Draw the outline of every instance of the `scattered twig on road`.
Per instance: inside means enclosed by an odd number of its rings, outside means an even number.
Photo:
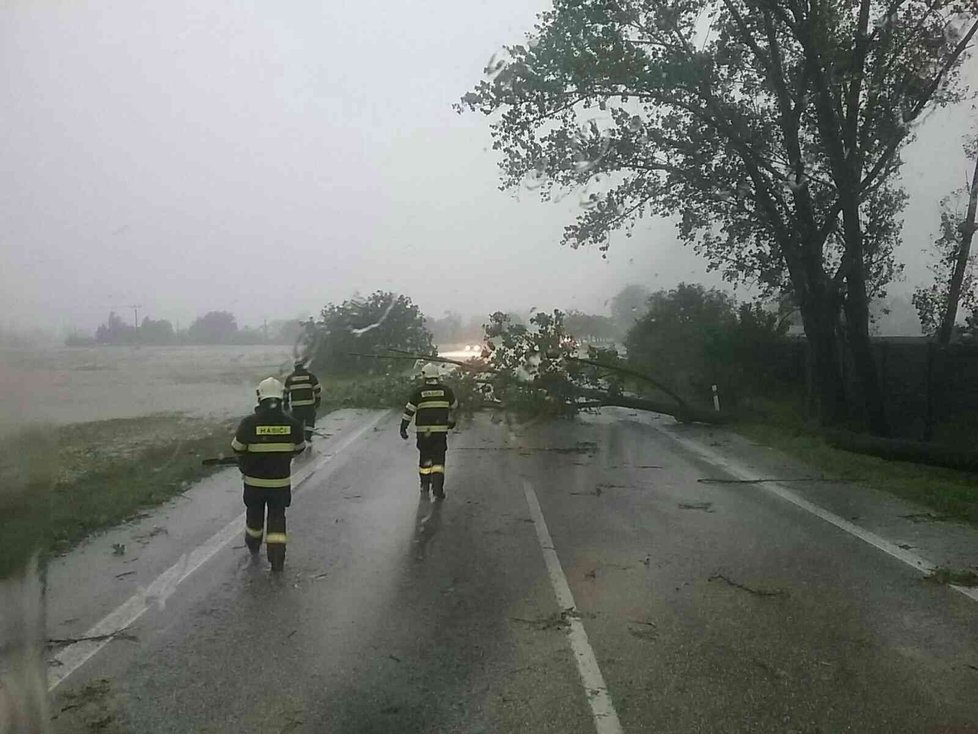
[[[967,668],[968,667],[974,670],[978,671],[978,665],[967,664]]]
[[[152,538],[162,534],[168,534],[168,530],[162,526],[154,526],[153,528],[145,533],[133,536],[133,539],[143,544],[148,543]]]
[[[604,564],[596,566],[585,574],[585,578],[590,579],[596,579],[598,572],[606,569],[624,571],[633,569],[633,566],[610,563],[612,564]]]
[[[82,642],[98,642],[116,639],[131,641],[138,641],[138,638],[132,634],[121,630],[116,632],[103,635],[85,636],[74,638],[50,638],[47,642],[47,647],[62,647]]]
[[[916,513],[899,516],[901,517],[915,523],[928,522],[939,522],[952,520],[953,518],[948,515],[938,515],[928,512],[923,513]]]
[[[700,502],[698,503],[678,503],[678,508],[685,510],[699,510],[711,513],[713,512],[712,507],[713,502]]]
[[[636,621],[632,620],[631,624],[637,627],[629,627],[628,632],[635,637],[647,641],[654,641],[658,639],[658,632],[656,624],[650,621]]]
[[[564,629],[569,626],[570,619],[578,619],[582,617],[582,613],[573,608],[568,608],[543,618],[531,619],[512,617],[511,620],[532,626],[538,630],[543,631],[558,629]]]
[[[787,596],[788,592],[782,589],[756,589],[745,585],[735,581],[722,574],[715,574],[709,577],[708,581],[721,580],[731,586],[747,592],[753,595],[763,597],[772,597]]]
[[[136,574],[136,571],[129,571],[118,574],[116,574],[115,577],[116,579],[120,579],[128,576]]]
[[[974,587],[978,586],[978,573],[973,570],[956,570],[943,567],[939,567],[934,569],[931,573],[924,577],[923,581],[947,585],[952,585],[968,587]]]
[[[396,656],[392,654],[388,654],[388,656],[387,657],[394,661],[398,663],[402,662],[402,660]]]
[[[568,492],[569,495],[580,496],[595,496],[600,497],[603,493],[603,488],[599,484],[594,490],[585,492]]]
[[[806,477],[802,478],[773,478],[745,479],[703,478],[698,478],[697,482],[701,483],[716,484],[748,484],[773,483],[806,482],[838,482],[863,481],[858,478],[838,478],[816,477]]]

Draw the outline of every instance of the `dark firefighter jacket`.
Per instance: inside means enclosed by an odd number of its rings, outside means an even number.
[[[409,424],[413,417],[417,433],[447,433],[449,429],[451,411],[457,409],[458,402],[452,390],[446,386],[436,382],[424,384],[414,391],[405,407],[402,422]]]
[[[297,368],[285,379],[285,386],[289,400],[289,404],[291,408],[311,406],[318,409],[321,399],[321,386],[316,376],[304,368]]]
[[[305,449],[303,429],[301,423],[282,411],[280,407],[272,408],[259,405],[253,414],[241,420],[231,446],[238,458],[245,485],[262,488],[291,488],[291,460]]]

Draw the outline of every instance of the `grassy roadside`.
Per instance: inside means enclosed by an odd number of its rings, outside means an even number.
[[[938,518],[959,520],[978,526],[978,474],[906,462],[894,461],[845,451],[829,446],[810,424],[806,423],[797,412],[784,405],[764,410],[764,420],[748,418],[731,426],[733,430],[758,443],[778,449],[819,471],[836,476],[857,478],[860,483],[921,504],[934,510]]]
[[[134,418],[85,422],[24,434],[0,466],[6,491],[0,492],[0,514],[4,519],[4,531],[0,536],[0,578],[14,570],[35,547],[48,555],[66,552],[86,537],[135,518],[178,495],[198,481],[221,468],[201,466],[201,458],[229,454],[229,441],[239,419],[215,420],[163,413]],[[370,377],[329,377],[323,380],[324,393],[320,416],[341,408],[401,408],[412,386],[410,375]]]
[[[188,418],[180,415],[165,414],[133,419],[118,419],[66,426],[57,430],[58,478],[50,492],[47,549],[54,553],[64,552],[88,535],[138,516],[142,511],[158,505],[186,490],[191,484],[214,472],[214,468],[201,466],[201,458],[229,452],[229,441],[236,422]]]

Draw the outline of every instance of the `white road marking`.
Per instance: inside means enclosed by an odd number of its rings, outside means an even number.
[[[568,612],[567,619],[569,624],[568,635],[577,666],[593,717],[598,734],[622,734],[622,728],[616,711],[590,644],[581,619],[576,614],[576,605],[560,562],[534,490],[531,484],[524,480],[524,492],[559,608]]]
[[[174,564],[162,573],[147,587],[139,591],[84,633],[83,637],[103,639],[80,641],[67,646],[54,656],[54,662],[48,673],[48,690],[52,690],[95,655],[117,635],[135,622],[154,604],[161,608],[180,584],[217,553],[224,546],[243,532],[245,513],[241,513],[198,547],[183,556]],[[330,452],[311,465],[302,469],[294,475],[293,492],[297,493],[303,483],[392,412],[385,411],[339,442]]]
[[[888,540],[806,500],[783,485],[773,482],[766,482],[758,486],[766,491],[799,507],[891,556],[923,574],[928,574],[937,569],[936,565],[920,556],[907,550]],[[675,434],[659,426],[652,427],[664,434],[704,460],[720,468],[739,480],[756,480],[754,473],[698,442]],[[978,603],[978,588],[971,588],[950,584],[951,588]]]

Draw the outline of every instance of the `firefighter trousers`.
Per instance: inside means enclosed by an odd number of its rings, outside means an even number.
[[[245,539],[246,545],[252,553],[258,553],[264,537],[268,560],[274,569],[280,569],[284,562],[286,543],[286,509],[291,503],[291,488],[261,488],[244,485],[244,503],[246,507],[246,528]]]
[[[292,408],[291,412],[294,418],[302,422],[304,427],[304,437],[306,442],[311,442],[316,420],[316,408],[313,406],[299,406]]]
[[[434,486],[439,494],[444,482],[446,454],[447,450],[447,433],[437,433],[427,434],[418,432],[417,437],[417,447],[419,451],[419,473],[422,487]]]

